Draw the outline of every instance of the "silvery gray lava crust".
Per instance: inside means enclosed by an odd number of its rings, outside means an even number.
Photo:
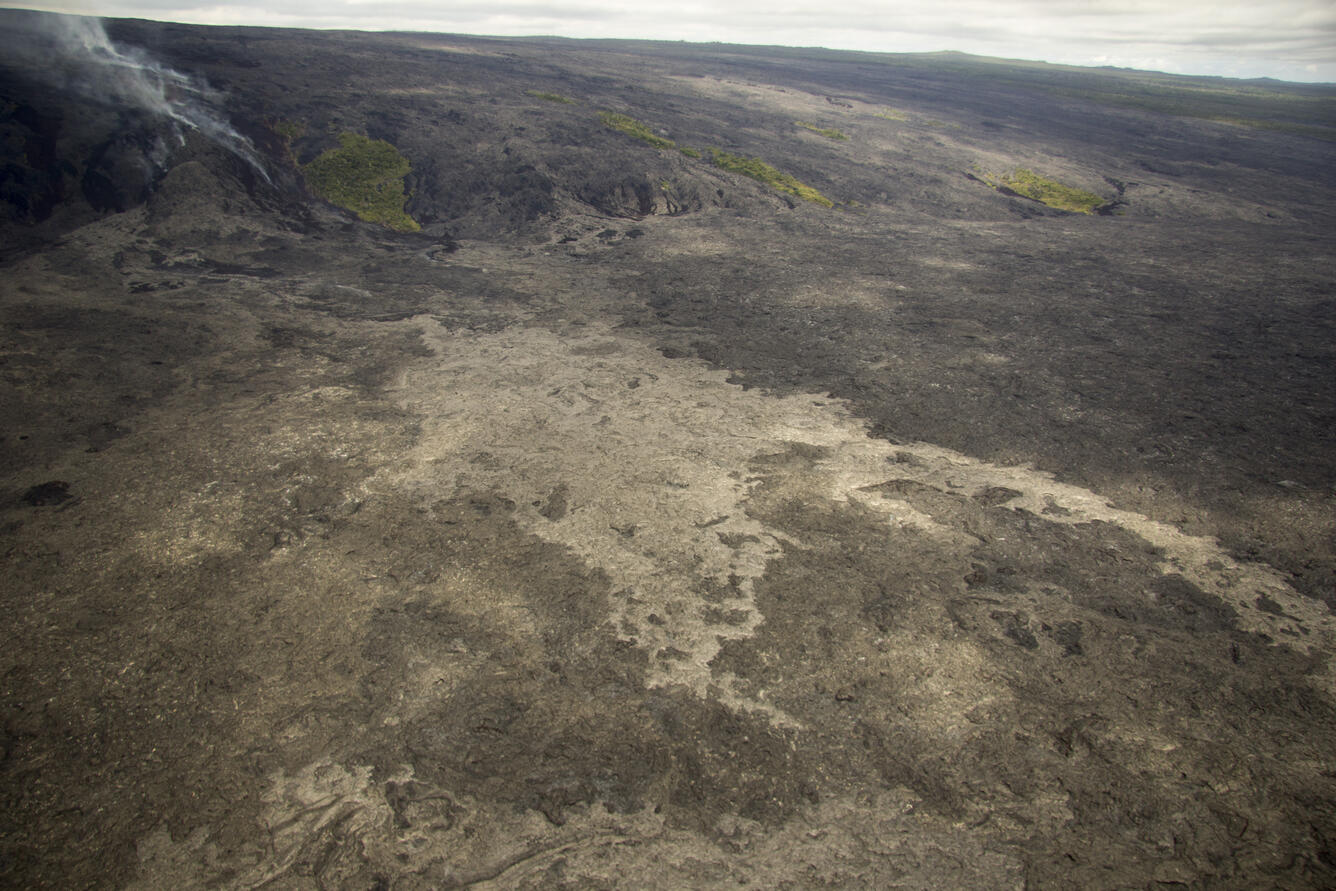
[[[1336,885],[1336,301],[1336,92],[1334,88],[1061,68],[958,56],[894,56],[733,46],[310,32],[109,22],[110,47],[49,17],[6,11],[0,81],[0,555],[0,794],[0,882],[10,887],[243,888],[1316,888]],[[391,231],[314,197],[302,169],[346,132],[390,142],[412,166],[399,191],[420,232]],[[1094,194],[1100,213],[1071,213],[1022,196],[1018,169]],[[825,197],[831,208],[740,174],[714,151],[762,161]],[[115,62],[121,77],[157,70],[159,92],[94,89],[90,73]],[[636,120],[650,143],[605,124]]]

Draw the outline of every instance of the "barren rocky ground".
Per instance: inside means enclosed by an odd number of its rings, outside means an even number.
[[[1336,91],[1327,87],[1070,69],[955,56],[891,56],[773,48],[307,32],[108,22],[111,38],[214,90],[217,111],[252,147],[257,166],[200,130],[93,92],[47,17],[4,12],[11,51],[0,66],[0,418],[0,590],[6,619],[0,633],[0,880],[9,887],[242,888],[1312,888],[1336,885],[1336,438]],[[405,207],[421,231],[396,233],[315,198],[301,170],[347,131],[391,143],[409,161]],[[1019,167],[1101,196],[1103,214],[1068,213],[990,186],[989,178]],[[825,208],[711,163],[710,148],[767,162],[829,198]],[[649,145],[603,123],[610,111],[700,155]]]

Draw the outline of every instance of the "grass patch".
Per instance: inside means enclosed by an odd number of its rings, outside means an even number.
[[[306,125],[302,123],[285,120],[279,120],[270,124],[271,129],[288,143],[303,136],[306,131]]]
[[[816,133],[826,138],[834,140],[846,140],[848,136],[838,129],[832,128],[823,128],[819,126],[808,122],[800,121],[794,121],[795,125],[806,129]]]
[[[339,136],[340,147],[326,151],[302,168],[312,193],[333,204],[351,211],[364,221],[377,223],[398,231],[419,231],[420,225],[403,210],[407,199],[404,179],[411,169],[409,161],[390,143],[346,131]]]
[[[732,154],[711,147],[708,151],[714,165],[722,169],[748,176],[777,190],[826,207],[834,207],[833,202],[815,189],[755,158],[748,158]],[[676,150],[691,158],[700,158],[703,154],[697,149],[678,145],[672,140],[657,135],[645,124],[626,115],[612,112],[600,112],[600,119],[606,126],[660,149]]]
[[[577,100],[560,94],[535,90],[528,90],[524,93],[531,97],[555,103],[572,105],[579,104]]]
[[[623,133],[659,149],[676,150],[688,157],[701,158],[701,152],[694,148],[677,145],[673,140],[657,135],[645,124],[626,115],[610,112],[600,112],[600,118],[605,126]]]
[[[894,109],[886,109],[874,112],[875,116],[885,119],[902,122],[909,122],[909,116],[904,112]]]
[[[286,159],[295,167],[298,163],[293,149],[293,142],[303,136],[306,131],[306,124],[286,120],[268,121],[269,129],[281,138]]]
[[[678,147],[674,141],[657,135],[645,124],[635,119],[625,115],[609,112],[600,112],[600,119],[604,125],[641,141],[656,148],[663,149],[677,149]]]
[[[710,152],[712,161],[717,167],[752,178],[777,190],[826,207],[834,207],[833,202],[815,189],[802,183],[792,176],[779,171],[759,159],[734,155],[711,147]]]
[[[1106,203],[1105,199],[1094,193],[1068,186],[1039,175],[1027,169],[1019,168],[998,178],[985,176],[985,181],[996,189],[1007,189],[1019,195],[1039,202],[1053,208],[1075,213],[1092,214]]]

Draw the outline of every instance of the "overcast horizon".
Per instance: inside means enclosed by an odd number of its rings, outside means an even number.
[[[360,0],[279,0],[262,3],[257,0],[193,4],[176,0],[130,0],[100,3],[55,1],[22,7],[64,13],[193,23],[331,29],[424,31],[487,36],[555,36],[579,38],[619,38],[816,47],[892,53],[954,51],[1013,59],[1087,66],[1109,66],[1186,74],[1336,83],[1336,5],[1324,0],[1279,0],[1270,4],[1185,2],[1173,5],[1145,0],[909,0],[888,3],[851,0],[834,7],[809,0],[728,0],[724,3],[648,0],[631,8],[611,0],[506,0],[435,3],[428,0],[392,0],[373,4]]]

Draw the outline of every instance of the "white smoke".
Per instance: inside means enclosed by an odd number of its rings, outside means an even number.
[[[184,142],[183,131],[196,131],[252,166],[268,182],[269,178],[251,142],[228,123],[220,110],[223,96],[202,81],[162,65],[139,48],[118,46],[109,39],[101,19],[84,16],[42,16],[44,34],[52,39],[52,57],[40,58],[41,48],[32,45],[19,53],[31,56],[28,71],[64,89],[105,104],[133,107],[173,122],[179,141]]]

